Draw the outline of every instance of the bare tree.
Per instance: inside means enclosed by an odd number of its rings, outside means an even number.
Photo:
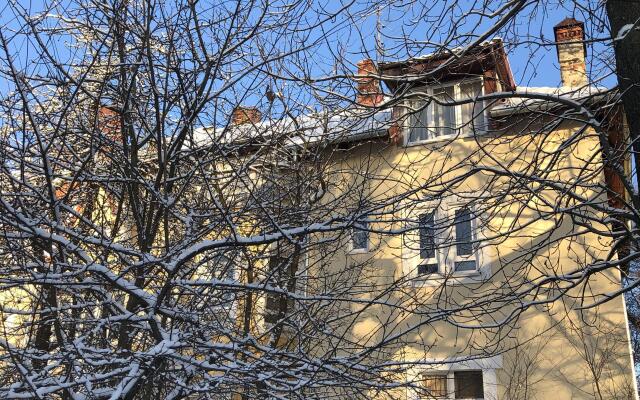
[[[596,383],[609,379],[628,397],[625,341],[599,348],[610,331],[597,328],[601,315],[621,320],[621,295],[639,285],[639,279],[619,280],[638,255],[638,196],[636,164],[638,70],[636,64],[639,12],[634,5],[621,14],[616,2],[570,1],[567,10],[587,21],[584,35],[559,44],[534,33],[548,1],[460,2],[213,2],[182,0],[47,1],[37,10],[14,1],[4,6],[0,36],[1,134],[0,211],[1,291],[0,393],[6,398],[397,398],[418,393],[426,398],[443,395],[425,387],[423,371],[505,355],[516,356],[504,392],[510,398],[535,398],[519,391],[538,361],[529,320],[547,330],[560,316],[575,322],[570,337],[581,350]],[[577,45],[591,54],[579,82],[565,88],[519,90],[506,62],[508,52],[530,46],[532,60],[540,49]],[[582,385],[577,390],[607,399],[609,387]],[[620,87],[604,88],[598,84],[608,75],[616,77]],[[612,361],[623,365],[615,374],[602,366]],[[592,310],[599,317],[589,321],[574,318]],[[431,117],[438,109],[450,119]],[[454,75],[456,88],[445,89]],[[444,348],[457,357],[442,357]]]

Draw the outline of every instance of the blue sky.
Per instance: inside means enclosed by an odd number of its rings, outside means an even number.
[[[554,39],[553,27],[568,16],[585,22],[586,38],[590,40],[608,37],[605,24],[606,16],[593,11],[590,16],[583,10],[592,10],[597,4],[592,0],[579,2],[547,1],[543,7],[532,1],[515,20],[505,29],[490,36],[500,37],[505,40],[511,66],[517,83],[523,86],[559,86],[560,76]],[[431,40],[435,42],[441,41],[450,34],[450,23],[446,17],[454,18],[473,8],[477,1],[467,0],[457,3],[463,6],[459,12],[452,10],[444,13],[445,19],[428,21],[423,17],[422,22],[415,19],[422,9],[415,11],[415,7],[408,7],[401,16],[399,10],[395,13],[381,12],[381,20],[387,19],[391,22],[383,22],[385,34],[389,36],[401,36],[403,32],[414,40]],[[588,59],[586,64],[591,70],[592,77],[599,77],[598,85],[610,87],[616,85],[612,72],[613,64],[610,50],[606,42],[596,41],[587,44]],[[459,33],[461,45],[476,39],[478,34],[485,32],[496,19],[490,20],[467,17],[460,26]],[[374,41],[377,16],[372,14],[362,25],[362,30],[369,39],[366,44],[370,51],[370,55],[376,56]],[[427,17],[441,13],[442,9],[455,2],[447,1],[434,2],[439,5]],[[392,55],[384,61],[402,58],[401,52],[396,52],[397,56]],[[411,19],[414,30],[403,30]],[[394,41],[380,36],[385,46]],[[498,6],[501,1],[489,2]],[[360,54],[354,54],[353,59],[357,59]],[[419,49],[413,55],[420,54]],[[599,18],[592,18],[595,13]]]
[[[356,62],[364,57],[379,58],[376,50],[376,38],[380,38],[385,50],[384,61],[391,61],[430,52],[437,48],[433,43],[442,43],[451,32],[451,23],[459,23],[459,36],[453,44],[467,44],[483,32],[500,16],[490,19],[464,15],[467,10],[481,3],[477,0],[433,1],[424,0],[424,5],[397,5],[379,8],[377,15],[375,10],[356,2],[349,10],[324,26],[331,33],[309,53],[309,70],[313,75],[320,76],[334,72],[336,68],[334,58],[339,57],[349,60],[340,72],[348,73],[354,71]],[[559,86],[560,78],[555,47],[553,43],[553,26],[566,17],[572,16],[580,20],[587,19],[580,8],[575,8],[575,2],[556,1],[545,1],[545,8],[532,1],[515,21],[502,31],[495,33],[491,37],[502,37],[505,41],[516,83],[522,86]],[[613,64],[604,44],[597,42],[595,49],[590,44],[588,65],[592,70],[592,77],[606,77],[596,84],[611,87],[616,83],[611,75]],[[21,67],[35,68],[26,61],[34,56],[33,49],[27,38],[22,37],[12,42],[16,63]],[[587,37],[591,39],[607,36],[606,30],[599,21],[587,20]],[[17,28],[10,6],[0,4],[0,26]],[[49,49],[64,58],[71,55],[65,44],[65,38],[59,38],[50,43]],[[43,7],[44,0],[17,0],[31,14],[37,14]],[[316,11],[341,8],[341,2],[333,0],[316,0],[314,7]],[[585,0],[576,2],[586,10],[597,0]],[[308,37],[309,42],[318,39],[324,34],[318,30]],[[320,15],[311,13],[303,17],[311,23]],[[383,35],[376,35],[377,20],[381,21]],[[405,46],[403,35],[415,41],[411,46]],[[7,86],[0,76],[0,92],[6,91]],[[496,8],[504,1],[490,1],[490,6]],[[57,4],[66,4],[69,0],[58,0]],[[274,41],[274,52],[280,46]],[[209,5],[215,1],[202,1]],[[603,53],[604,57],[592,57]],[[457,3],[459,7],[448,8]],[[424,13],[426,7],[432,7]]]

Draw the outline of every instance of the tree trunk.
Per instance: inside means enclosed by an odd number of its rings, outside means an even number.
[[[616,62],[616,73],[629,130],[634,152],[634,161],[636,166],[640,165],[640,65],[640,31],[637,25],[634,30],[629,31],[623,39],[615,40],[614,47]],[[605,5],[611,27],[612,36],[616,38],[621,30],[626,25],[632,25],[640,19],[640,2],[631,2],[627,0],[608,0]],[[640,175],[636,175],[637,183],[640,188]]]

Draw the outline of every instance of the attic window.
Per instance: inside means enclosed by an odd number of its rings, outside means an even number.
[[[477,97],[483,95],[483,87],[481,78],[461,81],[455,83],[424,88],[418,91],[422,95],[417,95],[408,102],[407,113],[409,113],[407,143],[417,143],[429,140],[451,137],[457,135],[471,135],[475,132],[484,130],[485,124],[484,105],[482,101],[476,101]],[[470,100],[466,103],[457,105],[447,105],[451,103],[464,100]]]

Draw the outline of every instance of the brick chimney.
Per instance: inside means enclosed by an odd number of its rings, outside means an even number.
[[[120,118],[117,112],[111,108],[107,106],[99,106],[98,110],[97,121],[97,127],[101,132],[103,134],[113,141],[118,141],[118,134],[120,130]]]
[[[262,113],[255,107],[239,106],[234,109],[231,120],[232,125],[241,125],[250,123],[255,124],[261,121],[262,117]]]
[[[372,77],[357,77],[355,79],[357,83],[357,94],[356,103],[363,106],[374,107],[379,105],[383,101],[383,97],[379,79]],[[364,75],[377,75],[378,71],[374,62],[370,59],[365,59],[357,62],[357,75],[361,76]]]
[[[555,26],[554,30],[561,75],[562,86],[570,87],[574,88],[583,86],[588,84],[588,80],[586,72],[586,46],[584,42],[584,23],[572,18],[566,18]]]

